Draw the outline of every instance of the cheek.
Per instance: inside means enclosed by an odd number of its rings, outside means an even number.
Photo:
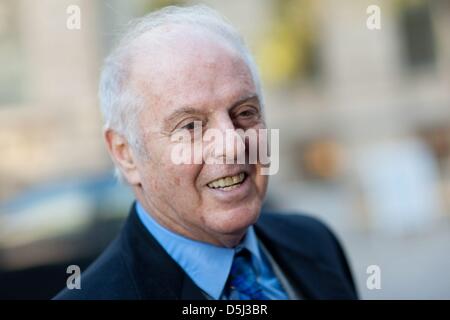
[[[198,170],[195,166],[189,165],[174,165],[165,167],[161,170],[165,178],[170,185],[175,188],[180,189],[181,193],[183,190],[183,188],[186,189],[196,188],[196,182],[198,174]]]
[[[263,198],[266,192],[268,181],[268,175],[262,175],[261,173],[260,166],[257,167],[259,167],[257,171],[256,169],[255,183],[258,194],[261,198]]]
[[[169,195],[167,201],[174,201],[181,200],[191,202],[195,201],[198,197],[198,191],[196,185],[197,177],[200,169],[198,165],[186,165],[182,164],[180,165],[172,164],[170,161],[160,165],[155,169],[159,171],[159,183],[161,187],[164,187],[164,194]]]
[[[180,210],[187,206],[198,203],[199,199],[199,194],[196,185],[198,175],[201,170],[201,165],[174,164],[171,159],[171,150],[169,141],[157,145],[154,143],[151,145],[147,145],[148,150],[153,150],[145,164],[145,178],[148,189],[148,194],[159,198],[159,201],[179,208]]]

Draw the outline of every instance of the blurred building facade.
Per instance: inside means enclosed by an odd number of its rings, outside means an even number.
[[[46,1],[0,1],[0,8],[2,24],[0,28],[1,44],[0,79],[2,90],[0,100],[0,199],[5,200],[37,184],[58,179],[92,173],[102,170],[109,165],[101,141],[101,120],[97,109],[96,92],[99,63],[99,46],[96,7],[89,1],[80,2],[80,6],[87,8],[82,11],[82,29],[74,31],[66,28],[66,9],[70,1]]]
[[[449,178],[450,90],[450,43],[447,33],[450,14],[449,1],[316,1],[309,7],[314,25],[310,29],[313,40],[312,47],[316,57],[313,65],[318,65],[312,75],[305,72],[288,84],[267,90],[269,118],[272,127],[282,128],[282,151],[280,173],[274,180],[280,182],[272,189],[288,207],[309,209],[314,212],[323,212],[324,216],[344,225],[366,228],[392,226],[394,232],[414,231],[414,214],[408,215],[408,211],[421,205],[422,211],[416,210],[422,222],[432,222],[449,216]],[[381,8],[381,30],[368,30],[366,8],[374,3]],[[405,212],[404,222],[397,225],[391,211]],[[423,190],[429,190],[426,196]],[[408,172],[401,169],[410,168]],[[378,157],[379,161],[371,161]]]

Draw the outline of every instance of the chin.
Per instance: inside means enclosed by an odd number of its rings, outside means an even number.
[[[217,211],[212,215],[208,217],[210,227],[215,233],[219,233],[225,235],[237,235],[245,232],[249,226],[253,225],[258,220],[260,213],[261,206],[256,206],[251,208],[247,207],[241,208],[235,208],[227,210],[223,210]]]

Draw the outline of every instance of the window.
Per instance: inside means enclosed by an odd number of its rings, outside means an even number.
[[[428,2],[421,2],[418,4],[405,5],[401,11],[400,18],[401,30],[403,37],[406,62],[408,66],[412,68],[423,67],[432,67],[435,62],[435,43],[430,8]]]

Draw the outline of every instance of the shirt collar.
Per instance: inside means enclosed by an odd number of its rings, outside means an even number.
[[[255,264],[257,268],[262,262],[257,240],[252,226],[248,228],[247,232],[242,242],[235,248],[228,248],[190,239],[176,233],[162,226],[149,214],[145,210],[139,202],[136,202],[136,210],[139,217],[146,228],[156,239],[166,251],[184,270],[196,284],[213,299],[220,299],[232,265],[235,250],[240,247],[244,247],[248,249],[256,259]]]

